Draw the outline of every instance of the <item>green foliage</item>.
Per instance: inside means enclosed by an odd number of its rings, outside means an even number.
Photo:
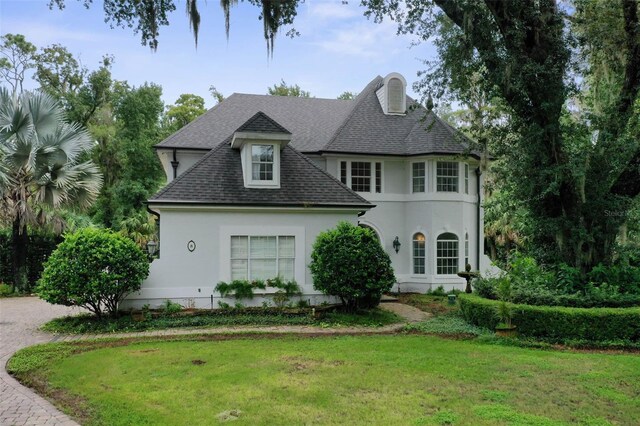
[[[163,314],[165,315],[169,315],[169,316],[179,312],[183,310],[183,306],[168,299],[167,299],[163,305]]]
[[[433,334],[449,336],[456,336],[465,335],[471,337],[476,336],[487,335],[491,333],[488,329],[469,324],[458,313],[451,314],[439,315],[422,322],[405,325],[404,330],[409,331],[416,331],[429,334]]]
[[[310,98],[310,92],[302,90],[297,84],[293,85],[287,85],[283,78],[280,83],[268,88],[268,95],[277,96],[282,96],[299,97]]]
[[[536,306],[507,303],[513,314],[513,322],[517,324],[519,333],[524,336],[553,339],[580,339],[588,341],[599,341],[626,340],[636,342],[640,340],[640,307],[628,308],[577,308]],[[478,326],[493,329],[498,323],[498,319],[495,314],[497,307],[501,302],[481,298],[474,295],[464,295],[460,294],[459,299],[462,315],[469,322]]]
[[[221,294],[221,297],[226,297],[232,295],[237,299],[253,299],[255,289],[266,290],[268,286],[280,289],[278,293],[287,298],[284,302],[288,301],[290,297],[301,294],[300,288],[295,280],[285,281],[280,277],[264,280],[254,280],[250,281],[244,280],[235,280],[229,283],[224,282],[220,282],[215,286],[215,290]]]
[[[325,327],[360,326],[367,327],[378,327],[399,322],[400,318],[392,313],[378,309],[361,311],[352,314],[337,312],[317,312],[315,318],[310,313],[310,309],[287,309],[267,307],[249,308],[243,306],[233,307],[223,302],[219,302],[220,310],[200,310],[191,315],[181,315],[178,311],[166,316],[163,309],[157,314],[150,312],[143,321],[137,321],[130,315],[121,315],[117,317],[104,317],[100,318],[89,315],[70,316],[54,319],[42,326],[43,330],[50,332],[72,334],[127,332],[176,328],[199,327],[257,326],[294,325],[315,325]]]
[[[10,285],[0,282],[0,297],[3,297],[11,295],[13,292],[13,287]]]
[[[342,100],[352,100],[356,98],[358,94],[359,93],[354,92],[346,91],[338,95],[337,99]]]
[[[314,243],[309,267],[314,280],[314,288],[321,291],[325,294],[339,297],[345,307],[349,310],[373,307],[378,304],[383,293],[389,291],[395,282],[395,278],[390,259],[388,255],[381,246],[379,241],[371,230],[353,225],[347,222],[340,222],[335,229],[321,232]]]
[[[23,35],[6,33],[0,39],[0,78],[10,85],[13,94],[23,92],[23,83],[26,71],[34,66],[34,55],[36,48],[33,44],[27,41]]]
[[[27,281],[23,287],[25,293],[31,292],[39,279],[43,269],[43,264],[56,247],[62,241],[62,237],[52,235],[46,233],[38,232],[29,234],[25,264]],[[13,283],[14,277],[12,258],[13,252],[11,237],[11,233],[0,231],[0,282]]]
[[[430,289],[427,294],[434,296],[446,296],[446,294],[447,294],[442,285],[441,285],[434,289]]]
[[[608,266],[600,264],[593,268],[591,272],[583,276],[578,269],[564,264],[559,264],[549,268],[544,268],[538,265],[533,258],[520,256],[515,254],[506,275],[496,278],[487,278],[476,280],[474,286],[476,293],[482,297],[493,299],[499,299],[499,287],[509,284],[511,293],[510,300],[516,303],[535,305],[578,307],[627,307],[640,305],[640,268],[623,264]]]
[[[66,236],[64,240],[46,261],[41,279],[37,289],[38,295],[47,302],[69,306],[79,306],[87,309],[100,318],[104,312],[114,317],[117,313],[118,305],[130,292],[139,290],[142,282],[148,276],[149,265],[145,254],[129,239],[112,231],[88,228]]]
[[[165,117],[167,121],[167,125],[168,131],[172,133],[178,130],[188,124],[195,119],[206,112],[205,104],[205,100],[200,96],[192,94],[181,94],[179,98],[176,100],[175,105],[168,105]]]

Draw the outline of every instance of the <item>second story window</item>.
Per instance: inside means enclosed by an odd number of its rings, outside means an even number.
[[[438,192],[458,192],[458,162],[452,162],[438,161],[436,168],[436,188]]]
[[[371,192],[371,162],[351,162],[351,189],[357,192]]]
[[[465,182],[464,180],[465,190],[465,194],[469,194],[469,164],[464,164],[464,176]]]
[[[420,193],[425,192],[425,162],[417,162],[412,164],[412,193]]]
[[[340,181],[348,186],[355,192],[374,193],[382,193],[383,182],[382,169],[382,162],[359,161],[341,160],[339,164],[338,172]]]
[[[257,181],[273,181],[274,157],[274,145],[251,145],[252,171],[252,180]]]

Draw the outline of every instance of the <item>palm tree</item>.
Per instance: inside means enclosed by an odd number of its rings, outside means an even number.
[[[38,211],[43,208],[58,209],[62,207],[86,208],[96,199],[102,184],[102,177],[96,165],[90,161],[81,161],[94,144],[88,132],[77,123],[65,123],[62,109],[51,96],[41,93],[24,92],[19,95],[12,95],[4,88],[0,88],[0,216],[12,224],[12,238],[14,285],[24,292],[27,288],[25,261],[28,241],[27,226],[37,224]]]

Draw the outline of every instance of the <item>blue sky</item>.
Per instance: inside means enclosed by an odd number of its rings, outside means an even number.
[[[227,42],[224,30],[224,18],[218,1],[199,1],[202,18],[198,49],[195,47],[182,0],[170,18],[170,26],[161,28],[158,51],[154,52],[140,43],[140,38],[129,28],[111,28],[105,23],[101,1],[94,0],[94,4],[88,11],[78,0],[66,0],[67,7],[62,11],[48,8],[48,0],[0,0],[0,33],[21,33],[39,48],[55,43],[64,45],[90,69],[95,69],[104,53],[114,55],[113,77],[137,86],[151,81],[162,86],[164,103],[172,104],[181,93],[193,93],[204,97],[209,107],[215,104],[207,89],[212,84],[227,97],[231,92],[265,94],[268,87],[281,80],[299,85],[316,97],[333,98],[345,91],[359,92],[373,77],[395,71],[404,75],[410,85],[417,79],[416,73],[423,68],[421,60],[434,58],[434,48],[427,43],[411,48],[412,36],[396,36],[396,25],[388,19],[380,25],[366,19],[358,0],[351,0],[347,6],[340,1],[309,0],[300,7],[294,27],[302,34],[290,40],[283,32],[276,38],[273,59],[268,59],[258,7],[242,3],[232,9],[230,38]],[[28,77],[25,88],[35,88],[35,83]]]

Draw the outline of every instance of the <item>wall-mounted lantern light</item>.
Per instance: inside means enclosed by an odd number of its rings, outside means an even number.
[[[146,243],[147,252],[151,260],[153,258],[157,251],[158,245],[158,243],[152,240],[151,240]]]
[[[399,241],[399,237],[397,236],[396,236],[392,243],[393,247],[394,248],[396,253],[398,253],[400,248],[401,244]]]

